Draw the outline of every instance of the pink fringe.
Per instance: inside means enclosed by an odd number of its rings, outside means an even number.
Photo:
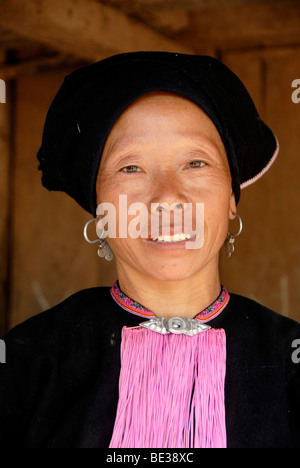
[[[121,358],[121,368],[119,384],[119,399],[114,429],[110,445],[111,448],[225,448],[227,443],[226,435],[224,389],[226,368],[226,338],[225,331],[221,329],[210,329],[192,337],[172,334],[162,335],[142,327],[129,328],[124,327],[122,333]]]

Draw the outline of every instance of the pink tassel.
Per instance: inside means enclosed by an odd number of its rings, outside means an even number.
[[[172,334],[162,335],[142,327],[128,328],[124,327],[122,333],[121,358],[121,369],[119,383],[119,399],[116,418],[110,448],[226,448],[226,434],[224,390],[226,367],[226,338],[225,331],[221,329],[210,329],[192,337]]]

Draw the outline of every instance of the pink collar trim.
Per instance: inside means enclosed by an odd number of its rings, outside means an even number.
[[[118,284],[117,280],[110,289],[111,295],[117,304],[127,311],[135,315],[145,318],[149,318],[155,317],[155,314],[127,296],[120,290]],[[225,308],[229,302],[230,296],[226,288],[222,286],[220,295],[213,303],[198,314],[195,318],[204,323],[205,323],[217,317]]]

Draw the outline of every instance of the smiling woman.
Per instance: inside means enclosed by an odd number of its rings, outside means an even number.
[[[146,205],[150,214],[154,204],[183,207],[189,203],[193,208],[192,226],[196,232],[196,204],[200,202],[204,205],[204,246],[198,249],[186,249],[186,241],[170,239],[160,242],[154,239],[149,226],[148,238],[111,238],[108,243],[115,254],[119,285],[131,297],[137,283],[140,288],[133,294],[137,301],[142,303],[157,315],[193,317],[218,295],[221,288],[218,269],[218,256],[227,234],[229,219],[234,219],[236,210],[235,197],[232,191],[230,171],[225,149],[216,127],[204,112],[194,103],[180,96],[157,92],[144,95],[125,110],[113,127],[106,141],[103,152],[97,180],[97,203],[108,202],[115,206],[119,216],[125,215],[119,208],[119,196],[126,193],[128,204],[139,202]],[[170,220],[170,235],[174,235],[176,226],[182,231],[183,222],[175,226],[172,216]],[[162,234],[162,223],[156,237]],[[132,218],[128,215],[127,219],[128,225]],[[139,290],[147,294],[141,297]],[[187,212],[180,210],[182,217]],[[117,224],[123,220],[117,219]]]
[[[42,313],[10,331],[4,338],[8,357],[6,365],[0,367],[0,442],[7,447],[216,448],[300,448],[300,366],[292,356],[294,343],[300,339],[300,325],[251,300],[228,292],[220,278],[219,253],[225,241],[231,256],[235,237],[241,233],[242,221],[237,212],[241,189],[256,181],[270,168],[278,153],[278,143],[272,132],[260,118],[246,88],[230,70],[214,58],[157,52],[140,52],[115,56],[74,72],[66,78],[48,112],[41,148],[38,155],[45,188],[66,192],[94,217],[83,228],[87,242],[98,243],[98,255],[108,260],[115,256],[117,275],[114,285],[80,291],[48,311]],[[237,217],[241,226],[236,233],[228,233],[228,222]],[[94,224],[98,239],[88,237],[87,226]]]

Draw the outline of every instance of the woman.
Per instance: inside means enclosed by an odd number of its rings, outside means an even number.
[[[75,72],[66,78],[48,113],[39,158],[45,188],[66,192],[91,214],[97,238],[88,222],[84,230],[86,241],[99,243],[98,254],[109,260],[115,255],[118,279],[113,286],[80,291],[55,307],[28,320],[5,335],[8,362],[1,367],[1,440],[3,446],[42,447],[176,447],[292,448],[300,446],[300,368],[292,358],[293,341],[300,338],[300,326],[251,300],[228,292],[220,281],[218,263],[220,250],[225,241],[228,255],[233,254],[235,237],[242,231],[241,219],[236,214],[241,188],[253,183],[267,171],[278,153],[276,138],[259,117],[251,99],[241,82],[230,70],[213,58],[154,52],[141,52],[115,56]],[[237,217],[241,225],[234,234],[228,233],[228,223]]]

